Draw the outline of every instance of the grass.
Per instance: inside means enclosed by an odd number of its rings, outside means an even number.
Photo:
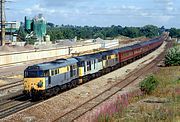
[[[176,88],[180,88],[180,66],[175,66],[173,67],[164,67],[162,68],[156,73],[153,75],[159,80],[159,84],[158,86],[150,95],[146,95],[142,97],[137,97],[132,100],[131,101],[132,104],[126,109],[111,116],[101,117],[103,116],[100,117],[99,122],[145,122],[143,121],[152,122],[157,122],[155,121],[162,122],[176,122],[180,121],[180,95],[176,94],[175,91]],[[149,101],[151,102],[147,102],[147,98]]]

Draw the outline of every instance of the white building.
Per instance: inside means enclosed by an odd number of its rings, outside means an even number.
[[[16,39],[17,33],[15,33],[19,30],[20,26],[20,22],[19,22],[13,21],[15,22],[6,22],[5,24],[6,34],[6,38],[5,36],[6,40],[7,41],[16,41]],[[0,31],[1,33],[1,28]]]

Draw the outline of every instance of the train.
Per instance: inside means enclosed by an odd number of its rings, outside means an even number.
[[[101,76],[121,67],[142,57],[148,54],[159,47],[163,42],[163,41],[167,39],[167,34],[165,34],[148,41],[138,43],[133,45],[120,48],[112,49],[100,52],[98,52],[91,54],[87,54],[79,56],[69,58],[65,59],[58,59],[53,61],[41,63],[30,66],[27,67],[24,71],[24,88],[23,93],[27,96],[32,98],[33,99],[42,98],[48,96],[49,96],[60,93],[61,91],[65,89],[69,89],[83,83],[90,81],[90,80]]]

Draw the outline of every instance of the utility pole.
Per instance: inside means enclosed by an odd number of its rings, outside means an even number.
[[[0,3],[1,1],[0,6],[1,6],[0,10],[1,24],[1,32],[0,45],[1,46],[5,45],[5,0],[1,0]]]

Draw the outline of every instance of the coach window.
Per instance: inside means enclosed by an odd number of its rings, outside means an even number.
[[[85,62],[83,60],[80,64],[80,66],[84,67],[85,66]]]
[[[82,62],[84,68],[84,72],[86,72],[86,67],[85,62]],[[86,61],[86,63],[87,63],[87,62]]]
[[[70,68],[70,77],[73,77],[73,65],[71,65]]]
[[[54,70],[51,70],[51,76],[54,76],[55,74]]]
[[[58,70],[55,70],[55,75],[59,74],[58,73]]]
[[[89,68],[89,66],[90,64],[88,60],[87,63],[87,71],[91,70]]]
[[[96,59],[94,59],[94,68],[95,70],[96,60]]]
[[[76,65],[72,65],[71,67],[70,65],[70,77],[74,77],[76,74],[76,68],[77,66]]]
[[[76,74],[77,65],[73,65],[73,76],[77,75]]]
[[[87,61],[87,71],[90,71],[91,69],[91,61]]]

